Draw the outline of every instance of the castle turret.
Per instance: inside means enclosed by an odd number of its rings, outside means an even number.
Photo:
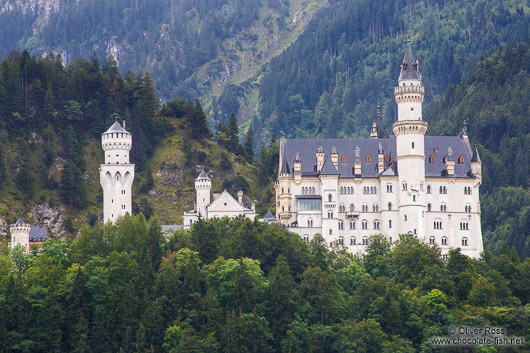
[[[399,208],[400,214],[400,232],[404,233],[409,232],[416,234],[420,237],[425,237],[426,222],[424,215],[426,204],[424,192],[422,187],[425,182],[425,158],[424,137],[428,124],[422,120],[422,104],[424,97],[424,90],[421,79],[422,77],[419,71],[418,62],[413,53],[410,41],[408,41],[398,81],[398,85],[394,90],[395,99],[398,106],[398,120],[393,125],[393,131],[396,136],[397,160],[400,188],[400,204]]]
[[[130,164],[129,157],[129,152],[132,146],[132,134],[127,131],[116,121],[107,131],[102,134],[102,145],[105,155],[105,162],[100,167],[100,182],[103,189],[103,201],[104,205],[103,210],[104,222],[114,222],[119,217],[127,213],[132,214],[132,185],[134,178],[134,164]]]
[[[12,249],[17,245],[22,245],[28,252],[30,249],[29,241],[30,242],[29,235],[30,237],[31,226],[23,221],[22,218],[19,218],[16,223],[10,226],[11,238],[10,248]]]
[[[197,213],[204,219],[208,218],[207,212],[207,208],[210,204],[211,185],[211,180],[208,176],[204,170],[202,170],[199,176],[195,180],[196,197]]]

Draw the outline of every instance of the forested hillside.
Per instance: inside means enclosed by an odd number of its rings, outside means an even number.
[[[80,1],[69,0],[0,0],[0,56],[4,56],[13,49],[26,49],[37,55],[53,52],[62,56],[68,64],[78,57],[90,57],[94,51],[99,58],[115,57],[124,73],[129,70],[134,72],[149,71],[154,78],[161,98],[167,100],[177,96],[193,100],[199,98],[209,108],[210,118],[227,120],[232,112],[238,113],[240,102],[244,106],[241,115],[253,114],[256,103],[253,84],[247,82],[244,87],[246,99],[241,84],[249,79],[272,57],[290,44],[301,32],[315,11],[326,5],[328,1],[302,0],[132,0],[124,1],[89,0]]]
[[[116,225],[85,227],[77,239],[69,244],[51,239],[46,241],[41,255],[25,254],[22,248],[0,257],[0,349],[4,352],[166,352],[170,353],[267,352],[375,353],[462,352],[464,347],[433,348],[430,339],[436,336],[449,337],[449,327],[500,327],[507,331],[498,337],[521,337],[530,342],[530,258],[521,264],[516,254],[504,248],[495,255],[487,252],[481,260],[472,260],[452,249],[447,261],[442,260],[439,248],[430,246],[411,235],[403,235],[392,246],[384,235],[372,237],[367,253],[362,262],[338,248],[331,252],[319,236],[308,244],[287,229],[246,219],[202,221],[195,223],[190,231],[178,231],[166,241],[154,216],[148,223],[142,215],[122,218]],[[464,348],[466,352],[529,352],[529,344],[521,346]]]
[[[441,101],[431,106],[424,116],[429,123],[429,133],[437,135],[457,135],[466,120],[471,140],[478,143],[483,165],[483,184],[481,188],[482,222],[485,239],[485,244],[498,248],[506,244],[515,248],[522,258],[530,256],[530,98],[528,94],[530,87],[530,42],[525,41],[517,45],[508,47],[495,53],[476,64],[471,72],[465,76],[460,85],[449,88]]]
[[[259,104],[259,120],[255,131],[268,131],[275,134],[282,132],[289,137],[324,137],[367,136],[378,104],[383,105],[383,122],[388,132],[395,118],[396,112],[393,92],[407,39],[412,39],[426,91],[426,103],[436,99],[451,85],[458,84],[463,74],[469,71],[474,63],[506,43],[517,43],[529,35],[530,17],[527,2],[522,0],[510,1],[495,0],[489,1],[360,0],[356,1],[330,1],[330,6],[317,14],[297,41],[281,55],[273,60],[261,80]]]
[[[265,148],[261,158],[254,158],[251,133],[246,141],[239,142],[239,131],[235,116],[229,129],[223,136],[229,145],[223,146],[207,139],[213,137],[200,103],[176,97],[161,107],[149,72],[134,74],[129,72],[122,76],[116,63],[111,57],[101,64],[94,55],[91,59],[79,58],[65,67],[60,56],[53,55],[40,59],[27,53],[12,52],[0,62],[0,139],[2,146],[0,153],[0,227],[3,233],[20,215],[33,224],[45,223],[51,236],[73,236],[82,224],[95,224],[101,215],[102,193],[99,183],[99,164],[104,160],[100,144],[101,135],[115,120],[126,123],[126,129],[134,134],[130,161],[135,164],[136,175],[134,185],[134,213],[142,211],[147,217],[161,209],[164,222],[181,223],[182,212],[193,208],[193,182],[202,166],[211,173],[216,190],[228,189],[232,192],[242,189],[257,202],[258,210],[263,213],[272,201],[272,191],[258,187],[268,185],[275,169],[274,156]],[[257,167],[253,167],[249,162],[255,162]]]

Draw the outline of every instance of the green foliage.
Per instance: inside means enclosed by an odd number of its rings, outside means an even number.
[[[71,245],[51,238],[46,241],[40,254],[29,254],[21,247],[14,248],[8,256],[0,256],[0,348],[5,351],[30,350],[34,351],[113,352],[157,351],[178,352],[330,352],[420,352],[430,348],[429,339],[433,336],[444,336],[449,325],[488,325],[507,328],[512,336],[526,336],[529,329],[528,296],[529,260],[520,263],[516,254],[507,249],[497,254],[489,252],[481,259],[471,260],[456,250],[451,251],[448,262],[443,262],[411,235],[403,235],[393,248],[376,235],[364,260],[348,257],[317,242],[308,245],[297,235],[275,225],[251,221],[245,218],[200,220],[189,229],[177,231],[169,240],[163,236],[156,215],[147,223],[143,215],[122,217],[116,224],[85,226]],[[419,271],[420,267],[438,269],[456,289],[424,288],[425,283],[446,285],[444,281],[435,282],[431,271]],[[382,275],[388,268],[397,269],[388,276]],[[410,262],[415,256],[420,260],[418,265]]]

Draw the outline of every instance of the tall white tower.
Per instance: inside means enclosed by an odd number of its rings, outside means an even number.
[[[134,178],[134,164],[130,164],[129,158],[129,154],[132,144],[132,134],[127,131],[116,121],[107,131],[102,134],[102,145],[105,155],[105,164],[101,164],[100,169],[100,182],[103,189],[103,199],[104,206],[103,211],[104,219],[104,223],[116,221],[118,217],[125,215],[127,213],[132,214],[132,185]]]
[[[425,238],[426,224],[425,213],[426,209],[425,192],[425,158],[424,137],[428,124],[422,120],[422,104],[424,97],[424,89],[422,83],[417,60],[414,56],[409,39],[407,46],[398,81],[398,86],[394,90],[395,99],[398,106],[398,121],[393,124],[393,131],[396,137],[398,174],[399,178],[399,195],[400,233],[412,232],[420,238]]]
[[[22,218],[19,218],[16,223],[10,226],[11,238],[10,248],[13,248],[17,245],[22,245],[29,252],[29,237],[31,229],[31,226],[23,221]]]
[[[202,170],[200,174],[195,181],[195,185],[197,201],[197,215],[199,215],[204,219],[208,218],[207,212],[207,208],[210,204],[211,180],[206,173]]]

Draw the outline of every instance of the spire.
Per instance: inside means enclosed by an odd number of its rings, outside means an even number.
[[[381,107],[378,103],[377,108],[377,117],[376,122],[377,132],[378,138],[383,138],[385,134],[384,130],[383,132],[381,113]]]
[[[282,162],[280,173],[281,174],[290,174],[290,169],[287,161],[285,149],[284,149],[283,153]]]
[[[418,69],[418,61],[413,52],[410,39],[407,42],[407,46],[404,57],[403,62],[401,66],[401,70],[398,81],[407,80],[421,80],[421,75]]]
[[[480,159],[477,147],[477,144],[475,144],[474,147],[474,149],[472,157],[471,162],[481,163],[481,159]]]
[[[197,182],[199,180],[211,180],[208,176],[206,172],[202,169],[200,175],[196,178]]]

